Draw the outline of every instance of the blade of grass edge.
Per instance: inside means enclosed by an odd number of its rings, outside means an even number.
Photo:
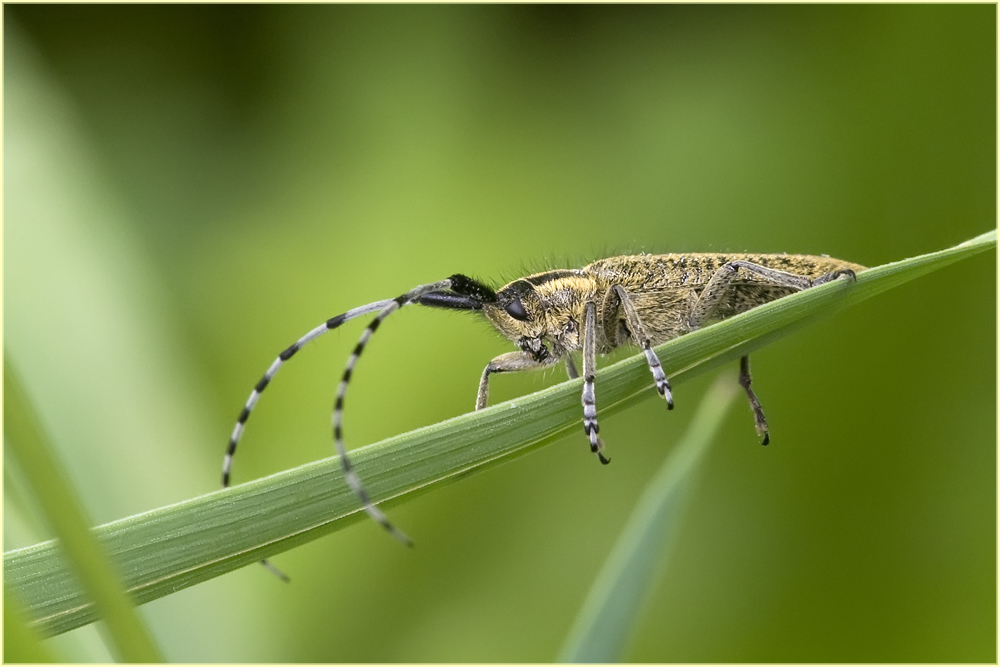
[[[130,593],[139,604],[150,601],[323,536],[365,518],[342,477],[338,457],[330,457],[257,480],[102,525],[94,530],[117,563]],[[466,475],[526,454],[579,427],[579,379],[353,450],[351,458],[375,501],[388,507]],[[860,272],[856,283],[843,279],[794,294],[658,346],[656,350],[673,384],[736,359],[806,324],[917,277],[996,246],[996,229],[957,246]],[[51,541],[5,553],[4,578],[21,597],[35,622],[48,633],[63,632],[95,620],[93,609],[80,592]],[[597,389],[601,414],[612,414],[655,394],[644,356],[640,354],[597,371]]]
[[[57,536],[73,571],[105,622],[113,653],[122,661],[137,663],[163,662],[159,654],[102,545],[92,534],[84,512],[71,489],[69,479],[61,470],[9,359],[4,355],[4,422],[5,442],[19,462],[46,521]]]
[[[682,517],[682,511],[692,491],[699,466],[737,392],[738,385],[733,374],[723,373],[714,382],[703,399],[688,429],[644,491],[595,580],[560,653],[559,662],[580,663],[609,663],[622,661],[628,641],[632,635],[641,608],[666,562]]]

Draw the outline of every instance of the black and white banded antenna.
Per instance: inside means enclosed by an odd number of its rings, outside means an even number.
[[[433,307],[457,310],[481,310],[485,302],[496,302],[496,294],[491,288],[480,282],[460,274],[455,274],[446,280],[419,286],[396,298],[379,301],[355,308],[332,318],[311,330],[282,352],[272,363],[254,388],[240,413],[229,440],[222,468],[222,487],[229,487],[233,458],[247,421],[262,393],[283,365],[303,347],[325,333],[348,321],[373,312],[378,313],[363,333],[347,362],[344,373],[338,387],[332,417],[332,423],[335,447],[340,459],[346,481],[361,503],[365,512],[402,543],[412,547],[412,540],[392,524],[381,510],[372,502],[360,478],[350,462],[343,439],[342,419],[344,398],[357,361],[371,337],[383,321],[396,310],[412,303]],[[290,579],[266,559],[260,563],[287,583]]]

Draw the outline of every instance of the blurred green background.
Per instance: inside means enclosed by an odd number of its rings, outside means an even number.
[[[572,265],[623,252],[731,251],[825,253],[871,266],[956,244],[996,225],[996,6],[8,6],[4,6],[5,343],[94,521],[104,522],[215,490],[229,430],[251,387],[279,351],[327,317],[459,271],[500,281],[537,267]],[[786,338],[754,354],[755,384],[772,426],[772,446],[759,448],[744,401],[728,418],[713,448],[662,582],[656,587],[627,657],[645,662],[996,662],[996,262],[989,254],[932,274]],[[547,661],[554,658],[594,577],[645,483],[682,433],[711,376],[675,387],[676,410],[668,414],[656,397],[600,423],[615,465],[596,466],[581,434],[394,508],[391,515],[419,544],[407,551],[366,522],[273,559],[294,578],[290,587],[252,566],[141,608],[166,656],[173,661]],[[473,316],[412,308],[380,329],[353,382],[345,432],[353,448],[470,410],[484,363],[511,347]],[[331,454],[329,411],[339,374],[364,325],[356,323],[321,339],[285,369],[255,412],[233,471],[236,484]],[[12,462],[5,460],[5,550],[44,539]],[[70,660],[106,660],[108,655],[92,627],[50,642]],[[562,380],[562,371],[497,379],[492,399],[499,402]]]

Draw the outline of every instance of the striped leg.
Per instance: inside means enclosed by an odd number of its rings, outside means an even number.
[[[648,365],[655,381],[658,392],[665,398],[668,409],[673,409],[673,404],[670,384],[663,371],[659,360],[656,354],[652,349],[650,341],[646,335],[640,319],[632,301],[623,287],[615,285],[613,289],[621,303],[634,341],[641,346],[646,356]]]
[[[421,286],[388,302],[382,302],[385,304],[365,330],[348,361],[337,392],[332,418],[333,431],[336,450],[340,457],[346,481],[361,502],[365,512],[398,540],[409,547],[413,545],[412,540],[390,522],[386,516],[371,500],[361,480],[350,461],[344,444],[342,422],[344,398],[355,366],[369,340],[379,326],[391,313],[408,304],[418,300],[425,294],[438,290],[446,290],[452,287],[452,280],[448,279],[437,283]]]
[[[596,367],[596,342],[595,338],[596,318],[596,308],[594,302],[588,302],[585,307],[585,316],[583,358],[584,383],[581,400],[584,410],[584,430],[590,441],[591,451],[597,455],[601,463],[606,465],[611,462],[601,451],[604,447],[604,443],[599,437],[599,426],[597,420],[594,378]]]

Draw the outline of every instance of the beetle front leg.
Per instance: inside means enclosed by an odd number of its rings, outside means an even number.
[[[553,356],[548,356],[542,361],[538,361],[529,353],[521,351],[502,354],[494,358],[484,369],[479,386],[476,404],[476,410],[484,409],[487,405],[489,392],[489,376],[494,373],[513,372],[536,370],[548,367],[558,362],[560,358]]]
[[[594,376],[596,369],[596,306],[592,301],[585,304],[585,317],[583,351],[583,363],[584,383],[581,400],[584,410],[584,430],[590,441],[591,451],[597,455],[601,463],[606,465],[611,462],[601,451],[604,447],[604,442],[598,437],[599,427],[597,420]]]

